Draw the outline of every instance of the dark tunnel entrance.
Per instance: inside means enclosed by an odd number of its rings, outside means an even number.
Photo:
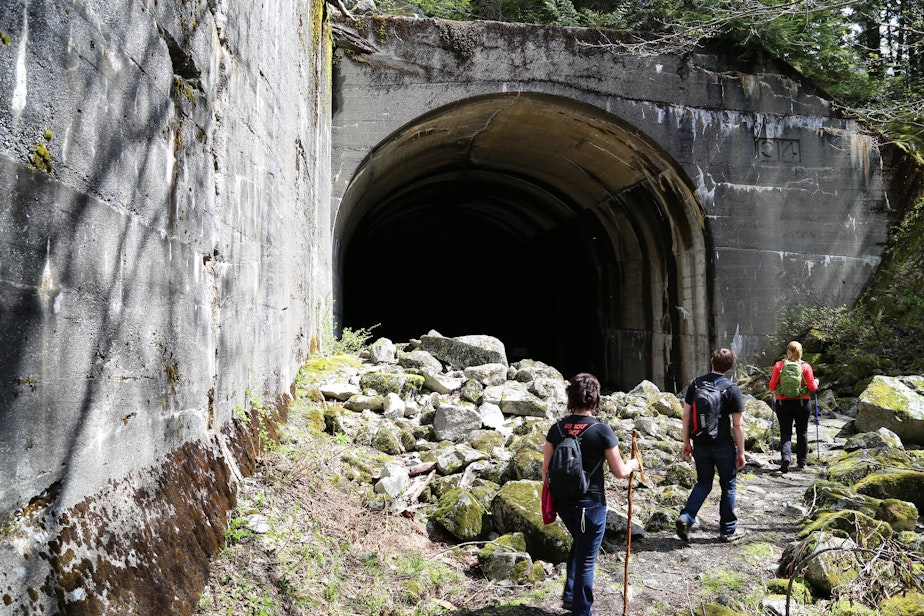
[[[579,371],[592,371],[611,389],[628,389],[645,378],[673,392],[691,375],[690,356],[707,348],[704,238],[699,211],[692,194],[663,153],[613,117],[579,102],[544,96],[500,95],[467,100],[433,112],[385,139],[359,167],[341,201],[335,225],[335,320],[353,330],[379,324],[372,333],[402,342],[435,330],[446,336],[489,334],[504,341],[510,362],[529,357],[553,365],[566,376]]]

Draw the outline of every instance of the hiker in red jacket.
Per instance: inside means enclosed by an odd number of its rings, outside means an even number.
[[[788,472],[792,459],[792,440],[793,426],[795,423],[797,468],[801,470],[806,467],[808,455],[808,424],[811,413],[811,395],[817,391],[819,382],[813,375],[812,365],[801,360],[803,352],[802,345],[795,340],[787,345],[787,359],[776,362],[773,368],[769,388],[776,398],[775,407],[780,426],[781,454],[780,469],[782,473]]]

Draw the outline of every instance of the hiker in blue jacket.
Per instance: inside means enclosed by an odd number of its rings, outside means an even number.
[[[562,607],[578,616],[590,616],[593,600],[593,582],[596,557],[605,531],[607,506],[605,501],[603,460],[616,477],[625,478],[639,468],[638,459],[634,458],[624,461],[617,446],[619,441],[610,426],[592,417],[600,402],[600,383],[592,374],[580,373],[570,379],[567,388],[569,415],[552,425],[546,437],[541,481],[546,482],[550,463],[555,447],[563,438],[564,432],[580,436],[582,464],[589,475],[589,488],[582,499],[571,502],[555,500],[557,512],[573,539],[568,558],[566,580],[562,598]]]
[[[733,367],[735,359],[733,352],[725,347],[713,351],[711,358],[712,371],[691,381],[686,391],[683,409],[683,444],[682,455],[688,458],[692,456],[695,464],[697,481],[676,521],[676,531],[681,540],[689,542],[689,530],[695,523],[698,512],[712,489],[714,477],[718,472],[721,494],[719,505],[720,523],[720,540],[727,542],[737,540],[743,533],[743,529],[738,528],[735,510],[736,492],[736,475],[745,465],[743,414],[744,406],[742,393],[734,383],[724,384],[718,434],[712,442],[694,442],[690,435],[690,418],[697,389],[707,382],[715,383],[721,380],[727,380],[725,373]]]

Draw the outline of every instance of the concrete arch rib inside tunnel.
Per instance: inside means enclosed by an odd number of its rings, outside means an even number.
[[[378,324],[373,333],[399,342],[418,337],[433,329],[447,336],[489,334],[504,341],[511,362],[526,358],[547,362],[567,376],[582,370],[596,374],[607,388],[624,389],[648,378],[666,390],[677,391],[708,356],[709,342],[706,243],[700,208],[672,160],[630,126],[592,106],[556,97],[518,94],[479,97],[438,109],[385,139],[361,164],[341,199],[335,222],[335,321],[353,330]]]

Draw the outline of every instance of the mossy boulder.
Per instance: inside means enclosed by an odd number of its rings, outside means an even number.
[[[917,592],[908,592],[903,595],[899,595],[883,600],[878,606],[879,616],[919,616],[924,613],[924,594]]]
[[[893,498],[913,503],[920,511],[924,506],[924,472],[918,471],[897,471],[895,472],[884,472],[868,475],[856,483],[853,488],[856,492],[881,499]]]
[[[788,577],[794,573],[803,577],[815,591],[823,596],[829,596],[834,587],[851,582],[859,576],[862,566],[854,552],[858,546],[848,537],[839,537],[824,531],[815,531],[800,542],[793,542],[786,547],[780,561],[778,575]]]
[[[363,391],[374,390],[376,394],[383,397],[389,393],[394,393],[403,398],[421,391],[424,383],[424,377],[419,375],[403,373],[390,373],[368,372],[361,377],[360,386]]]
[[[444,337],[433,332],[421,337],[420,349],[429,353],[441,361],[456,369],[464,369],[468,367],[496,363],[508,365],[504,343],[497,338],[485,335],[470,335],[451,338]]]
[[[803,539],[814,533],[822,531],[837,536],[850,538],[853,542],[862,547],[877,547],[893,535],[893,530],[889,524],[857,511],[848,510],[835,512],[819,514],[799,532],[798,538]]]
[[[494,580],[501,580],[506,579],[516,582],[525,581],[534,575],[532,559],[526,551],[526,542],[523,533],[518,532],[503,535],[492,541],[488,542],[477,553],[479,563],[487,578]]]
[[[380,451],[388,454],[397,455],[404,452],[404,447],[393,429],[388,425],[382,423],[377,428],[372,438],[371,443],[372,447]]]
[[[896,531],[913,531],[916,526],[918,518],[918,509],[914,504],[906,501],[895,499],[885,499],[880,502],[875,515],[876,519],[881,520],[887,523]]]
[[[861,432],[876,431],[880,428],[885,427],[897,434],[905,444],[924,445],[924,386],[924,377],[893,377],[877,375],[871,381],[858,400],[858,411],[855,423]]]
[[[514,435],[508,447],[511,452],[516,452],[523,449],[527,449],[539,452],[543,452],[547,432],[550,426],[550,422],[539,422],[534,421],[524,424],[523,428]]]
[[[367,410],[377,412],[384,412],[385,397],[380,395],[375,395],[357,394],[352,396],[342,404],[345,408],[351,411],[359,412]]]
[[[476,554],[480,562],[495,551],[500,550],[527,551],[527,549],[525,537],[522,532],[515,532],[502,535],[492,541],[487,542]]]
[[[924,535],[911,531],[899,531],[896,536],[896,540],[901,547],[905,552],[912,553],[919,555],[924,555]]]
[[[526,581],[533,573],[533,561],[529,553],[521,551],[503,550],[497,550],[485,558],[481,564],[482,571],[488,579],[496,581],[506,581],[517,583]]]
[[[848,437],[844,445],[844,451],[854,451],[860,449],[887,449],[891,448],[900,449],[904,449],[904,445],[898,435],[884,427],[874,432],[863,432]]]
[[[820,512],[830,512],[848,510],[856,510],[874,518],[879,506],[880,500],[866,495],[858,494],[848,486],[840,483],[829,481],[818,481],[808,488],[803,497],[804,502],[810,504]]]
[[[435,450],[424,452],[420,458],[425,462],[435,462],[439,473],[443,475],[451,475],[463,471],[469,464],[487,458],[485,454],[467,445],[461,444],[459,445],[451,444]]]
[[[486,454],[491,454],[494,450],[502,448],[505,446],[506,439],[504,435],[495,430],[487,430],[479,429],[471,432],[465,437],[465,441],[473,448]]]
[[[830,461],[828,479],[847,485],[855,484],[868,475],[887,469],[909,469],[913,468],[912,460],[904,450],[898,449],[889,449],[885,450],[862,450],[846,453]]]
[[[541,481],[541,473],[544,456],[542,452],[523,448],[515,453],[512,460],[516,478]]]
[[[564,562],[567,558],[571,543],[571,536],[559,519],[548,525],[543,524],[541,515],[540,502],[541,482],[527,480],[509,481],[503,485],[492,502],[491,511],[497,531],[503,533],[522,532],[526,542],[527,550],[534,558],[554,563]]]
[[[655,397],[650,404],[651,407],[658,415],[678,419],[682,418],[682,413],[683,407],[682,403],[675,394],[668,392],[662,392]]]
[[[827,611],[828,616],[881,616],[878,611],[867,607],[849,598],[841,598],[830,604]]]
[[[490,522],[485,508],[477,497],[467,490],[458,488],[449,491],[440,498],[438,508],[430,514],[430,519],[436,523],[460,541],[472,541],[484,536],[490,527]]]
[[[344,476],[349,480],[356,481],[362,483],[371,483],[373,476],[378,474],[379,470],[384,464],[369,456],[360,454],[358,451],[348,452],[343,455],[342,459],[345,464],[344,469]]]
[[[470,378],[463,383],[460,392],[461,397],[466,400],[473,403],[478,404],[482,402],[484,394],[484,387],[480,381]]]
[[[789,578],[774,578],[767,583],[766,588],[769,594],[786,596],[787,592],[791,596],[792,600],[799,604],[810,604],[813,600],[811,590],[805,583],[798,579],[792,581],[791,588]]]
[[[679,462],[671,465],[665,470],[663,483],[667,485],[676,485],[686,489],[692,489],[696,482],[696,477],[694,469],[688,464],[684,462]]]

